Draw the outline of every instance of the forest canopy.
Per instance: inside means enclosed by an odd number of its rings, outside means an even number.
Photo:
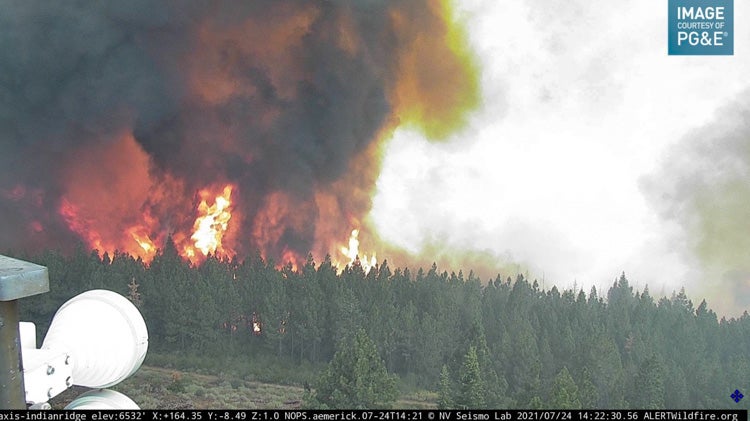
[[[53,251],[20,257],[49,267],[51,292],[22,300],[22,319],[34,321],[44,333],[55,310],[66,300],[88,289],[107,288],[129,297],[141,310],[149,330],[149,351],[167,355],[192,355],[207,359],[240,358],[270,358],[292,366],[304,364],[320,367],[321,378],[331,374],[331,361],[348,357],[335,354],[346,343],[363,343],[360,355],[376,355],[388,373],[374,365],[371,372],[438,392],[440,407],[549,408],[737,408],[728,395],[750,379],[750,316],[719,319],[704,300],[696,307],[682,289],[668,297],[654,298],[647,288],[635,292],[624,273],[615,279],[608,291],[544,288],[520,275],[481,280],[472,273],[440,271],[435,264],[427,269],[391,268],[385,260],[366,273],[358,261],[340,271],[327,259],[317,264],[311,257],[296,271],[289,265],[281,268],[257,255],[242,259],[211,256],[198,266],[186,262],[169,242],[149,264],[122,253],[100,255],[80,247],[71,257]]]

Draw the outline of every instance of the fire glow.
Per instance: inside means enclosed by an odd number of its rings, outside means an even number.
[[[318,263],[328,256],[346,266],[359,260],[366,271],[377,263],[373,251],[386,249],[367,221],[386,143],[397,126],[414,127],[432,139],[443,139],[464,123],[479,101],[478,73],[459,22],[454,18],[449,1],[414,0],[371,4],[363,2],[230,2],[213,5],[207,3],[176,12],[172,3],[155,4],[153,13],[117,15],[122,10],[91,2],[56,11],[30,6],[4,30],[21,39],[45,39],[50,30],[44,22],[59,15],[67,19],[50,23],[71,30],[49,42],[21,51],[26,57],[7,77],[39,94],[30,99],[24,92],[9,92],[6,103],[27,104],[7,111],[0,137],[13,140],[2,145],[1,157],[14,157],[0,167],[0,247],[34,251],[56,248],[73,251],[80,240],[100,253],[126,253],[150,262],[170,239],[181,256],[198,265],[210,255],[241,258],[256,253],[280,267],[302,268],[311,254]],[[368,254],[361,253],[361,240],[366,240]],[[102,33],[94,43],[89,33]],[[154,16],[164,17],[155,28]]]
[[[353,265],[358,257],[365,273],[369,272],[377,263],[376,253],[374,253],[368,258],[366,254],[360,255],[359,247],[360,243],[358,238],[359,234],[359,229],[354,229],[351,233],[347,247],[341,247],[340,250],[343,255],[349,259],[347,265]]]
[[[231,200],[232,186],[228,185],[223,188],[222,193],[214,198],[213,204],[209,206],[207,201],[210,194],[206,189],[199,193],[202,198],[197,210],[199,214],[194,223],[194,231],[190,238],[194,241],[194,245],[205,257],[210,253],[222,252],[226,254],[230,254],[230,250],[225,250],[222,246],[222,240],[228,227],[228,224],[232,216],[231,211]],[[189,245],[185,250],[185,256],[190,257],[195,257],[195,249]]]

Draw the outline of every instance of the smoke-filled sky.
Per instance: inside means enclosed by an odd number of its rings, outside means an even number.
[[[469,126],[440,146],[426,142],[414,131],[399,129],[390,143],[371,216],[380,233],[389,240],[413,250],[436,240],[463,249],[488,250],[513,262],[547,284],[608,287],[623,270],[640,290],[647,284],[653,294],[669,294],[683,286],[694,301],[706,297],[711,307],[733,314],[750,307],[750,95],[750,10],[744,2],[735,2],[735,56],[667,56],[667,3],[647,0],[595,3],[579,0],[481,0],[461,3],[461,10],[483,70],[481,79],[484,104]]]
[[[83,3],[0,2],[0,249],[70,248],[78,239],[101,251],[119,249],[150,257],[170,234],[185,257],[200,256],[191,233],[198,228],[197,213],[219,209],[210,227],[219,241],[209,251],[244,254],[259,251],[265,258],[298,263],[311,251],[318,262],[328,252],[336,261],[352,229],[359,229],[360,251],[412,267],[436,261],[445,269],[478,269],[480,274],[526,272],[550,285],[607,288],[623,270],[636,286],[667,295],[684,285],[689,295],[724,313],[737,314],[750,306],[750,63],[750,9],[735,1],[734,56],[667,56],[667,3],[644,0],[596,4],[581,0],[457,0],[453,12],[437,1],[351,2],[203,2]]]
[[[396,126],[408,124],[437,139],[464,123],[467,112],[478,104],[477,69],[467,50],[465,34],[456,26],[446,2],[418,0],[383,2],[306,2],[257,0],[242,2],[183,1],[120,3],[74,2],[5,2],[0,24],[0,249],[35,250],[50,248],[71,249],[78,240],[100,252],[125,251],[149,259],[170,235],[182,256],[198,261],[209,253],[249,255],[256,252],[278,263],[300,265],[311,251],[320,261],[328,252],[347,263],[338,253],[367,213],[381,160],[380,145]]]

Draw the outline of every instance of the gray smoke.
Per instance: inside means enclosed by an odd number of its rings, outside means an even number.
[[[716,112],[713,122],[690,133],[668,151],[659,170],[641,181],[643,191],[665,220],[677,222],[683,229],[682,237],[673,239],[675,248],[685,250],[696,274],[698,286],[707,296],[725,300],[731,296],[735,302],[718,302],[713,305],[734,311],[750,305],[750,104],[750,92],[746,91],[735,100]]]
[[[312,244],[317,213],[313,189],[338,181],[355,155],[374,140],[393,110],[386,93],[395,79],[397,51],[403,41],[397,36],[388,10],[401,7],[408,16],[421,16],[419,24],[438,25],[439,18],[431,14],[426,2],[327,2],[307,3],[257,0],[242,2],[68,2],[0,1],[0,215],[0,249],[70,248],[77,237],[58,214],[66,166],[90,146],[111,140],[124,130],[130,131],[150,158],[152,177],[175,177],[184,181],[184,194],[190,197],[209,183],[233,182],[239,186],[244,222],[241,231],[253,232],[253,217],[269,194],[280,190],[294,197],[308,224],[291,224],[268,253],[277,256],[286,247],[306,254]],[[168,203],[132,204],[148,208],[159,218],[170,219]],[[246,252],[258,246],[248,238],[237,251]],[[28,228],[36,221],[44,230]],[[191,222],[177,218],[177,225]]]

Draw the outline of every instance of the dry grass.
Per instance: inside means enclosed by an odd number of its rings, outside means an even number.
[[[112,388],[125,394],[135,401],[143,409],[298,409],[303,406],[304,387],[266,383],[250,380],[229,374],[212,375],[143,365],[134,376]],[[420,391],[405,394],[396,402],[395,407],[413,409],[436,408],[437,393]],[[54,409],[60,409],[87,389],[74,387],[50,401]]]
[[[147,366],[142,366],[134,376],[112,388],[129,396],[143,409],[297,409],[301,406],[304,389],[300,387],[262,383],[254,381],[248,381],[228,375],[209,375],[171,369]],[[74,387],[49,402],[57,409],[63,407],[86,389]]]

